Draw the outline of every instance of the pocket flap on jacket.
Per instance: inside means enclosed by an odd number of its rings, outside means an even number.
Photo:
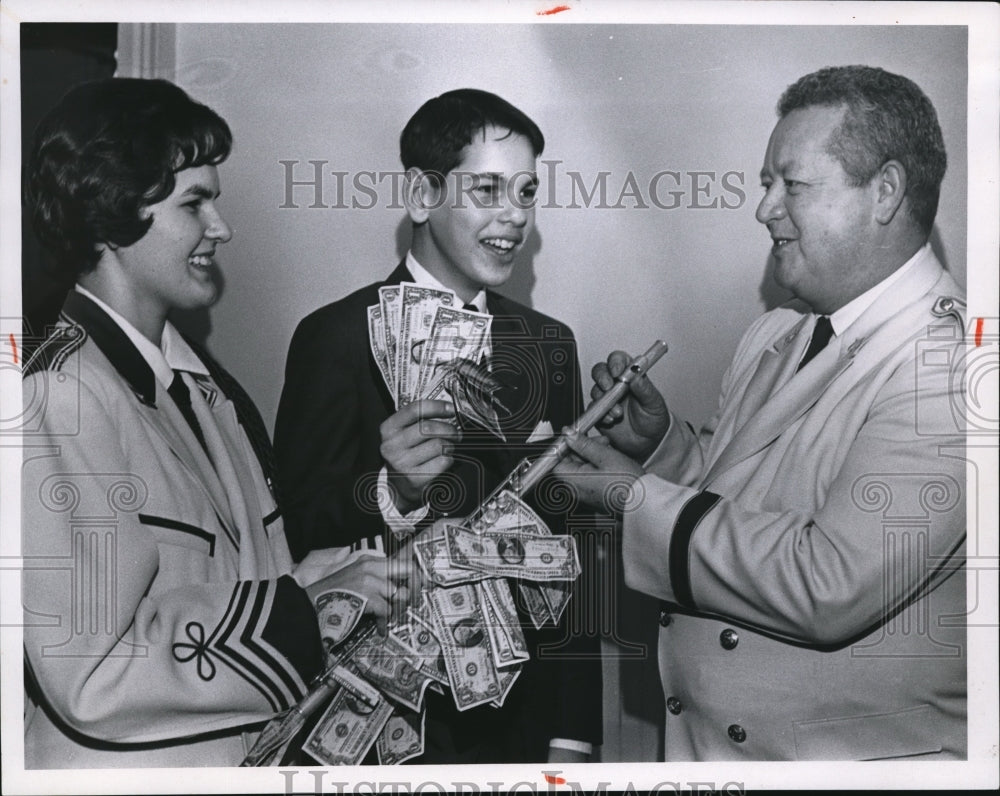
[[[802,760],[871,760],[909,756],[942,751],[942,744],[935,728],[936,724],[933,706],[923,705],[895,712],[797,722],[793,723],[797,757]]]
[[[207,552],[209,556],[214,556],[216,538],[214,534],[193,525],[172,519],[139,513],[138,518],[142,524],[153,529],[158,540]]]

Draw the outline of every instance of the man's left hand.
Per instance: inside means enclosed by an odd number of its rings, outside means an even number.
[[[628,456],[614,449],[605,437],[588,437],[569,429],[564,429],[568,444],[575,456],[567,457],[556,466],[555,472],[558,477],[573,488],[581,501],[595,508],[614,513],[620,513],[629,505],[635,480],[645,473],[643,468]]]

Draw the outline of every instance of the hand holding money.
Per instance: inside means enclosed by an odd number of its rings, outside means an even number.
[[[423,752],[424,691],[450,688],[459,711],[482,705],[501,708],[529,655],[511,587],[515,586],[534,627],[559,623],[571,595],[570,584],[581,572],[573,536],[555,536],[522,498],[571,450],[592,474],[618,468],[632,484],[642,469],[610,447],[582,436],[599,421],[615,423],[613,408],[630,389],[645,409],[655,409],[655,389],[648,385],[632,386],[667,349],[659,340],[646,353],[627,364],[611,385],[595,388],[595,403],[540,457],[523,460],[472,514],[463,520],[445,518],[403,545],[397,557],[382,561],[382,577],[370,582],[372,564],[352,562],[358,588],[371,588],[391,622],[379,638],[372,619],[358,619],[369,599],[330,580],[316,604],[329,641],[328,666],[301,701],[269,722],[243,765],[259,765],[278,758],[306,717],[326,703],[328,707],[303,747],[312,757],[329,765],[356,765],[375,744],[382,764],[400,763]],[[456,387],[463,362],[478,363],[480,356],[445,356],[467,345],[475,318],[457,316],[444,298],[407,290],[405,285],[380,289],[380,305],[368,308],[372,349],[396,405],[405,407],[383,425],[383,455],[398,483],[411,487],[410,502],[419,500],[418,482],[427,483],[451,464],[446,442],[458,438],[454,429],[431,426],[432,449],[426,449],[428,422],[449,426],[455,411],[449,402],[428,400],[424,392],[442,372],[435,391],[451,378],[449,389]],[[406,584],[414,595],[403,616],[391,610]],[[406,574],[413,555],[427,578],[424,582]],[[414,479],[410,465],[425,468]],[[414,368],[417,361],[436,369]]]
[[[420,506],[423,489],[434,479],[450,468],[453,462],[451,454],[462,435],[460,429],[450,422],[455,416],[454,407],[445,401],[433,400],[421,400],[406,405],[384,421],[380,428],[382,441],[380,450],[385,463],[396,507],[403,515]]]
[[[372,555],[359,555],[355,560],[306,588],[306,592],[314,602],[323,594],[343,589],[365,599],[364,612],[373,614],[382,633],[386,633],[386,625],[394,611],[404,611],[410,597],[407,578],[409,570],[405,568],[397,568],[391,571],[388,560],[384,556]]]
[[[505,442],[499,421],[498,409],[508,415],[510,411],[500,403],[495,394],[499,385],[480,364],[489,348],[492,317],[487,314],[465,309],[454,292],[404,282],[397,285],[387,285],[379,288],[379,303],[367,308],[369,339],[372,356],[397,409],[424,399],[434,399],[452,404],[461,418],[489,431]]]

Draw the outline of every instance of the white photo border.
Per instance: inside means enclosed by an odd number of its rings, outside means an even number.
[[[19,480],[21,448],[0,439],[0,560],[2,680],[3,793],[67,793],[426,792],[491,792],[569,792],[575,783],[585,792],[601,789],[672,792],[713,786],[717,790],[813,788],[901,788],[940,789],[997,787],[998,710],[997,577],[997,444],[994,438],[969,447],[969,457],[993,492],[979,498],[979,601],[992,613],[992,622],[969,633],[969,758],[968,762],[769,763],[611,763],[564,766],[455,766],[243,769],[226,768],[59,771],[24,771],[21,637]],[[634,23],[674,25],[959,25],[968,27],[968,273],[969,319],[984,318],[985,328],[996,340],[1000,238],[1000,121],[1000,7],[992,4],[928,2],[924,3],[703,2],[675,3],[560,0],[495,4],[460,2],[264,2],[260,0],[164,0],[157,2],[11,0],[0,7],[0,173],[0,320],[0,346],[22,330],[10,320],[20,318],[20,152],[19,25],[23,22],[211,22],[226,26],[244,22],[393,23],[413,21],[449,24],[492,22],[559,25]],[[20,406],[20,379],[5,370],[0,383],[2,405]],[[970,606],[977,582],[970,578]]]

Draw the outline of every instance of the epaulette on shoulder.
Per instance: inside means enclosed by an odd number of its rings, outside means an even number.
[[[61,370],[67,358],[80,348],[87,339],[87,332],[83,327],[64,317],[60,318],[67,324],[54,327],[34,352],[24,367],[21,377],[26,377],[45,370],[54,371]]]
[[[964,329],[966,318],[965,319],[967,303],[965,299],[959,296],[951,295],[940,295],[936,299],[931,309],[932,315],[937,318],[943,318],[951,316],[956,320],[960,327]]]

